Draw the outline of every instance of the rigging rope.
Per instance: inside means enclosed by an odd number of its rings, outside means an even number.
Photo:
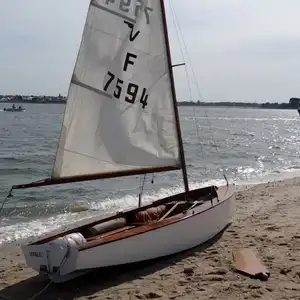
[[[0,215],[1,217],[1,213],[3,209],[5,204],[8,200],[9,198],[13,197],[12,190],[13,192],[13,187],[12,187],[9,192],[5,199],[2,201],[0,209]]]
[[[140,182],[140,186],[139,201],[139,208],[141,205],[142,195],[143,195],[145,183],[146,182],[146,178],[147,174],[144,174],[141,178]],[[155,173],[152,174],[151,184],[154,184]]]
[[[139,202],[138,207],[141,207],[141,202],[144,189],[144,188],[146,177],[147,174],[144,174],[143,177],[143,179],[141,179],[140,184],[140,189],[139,198]]]
[[[47,284],[42,290],[41,290],[32,297],[28,300],[33,300],[37,299],[40,295],[48,289],[53,282],[52,280],[48,283]]]
[[[197,90],[199,96],[202,102],[204,102],[203,99],[204,99],[201,92],[200,93],[200,89],[190,57],[187,48],[183,35],[176,12],[174,5],[173,5],[171,0],[169,0],[169,4],[173,18],[173,21],[175,25],[175,29],[176,33],[178,39],[181,52],[184,62],[185,60],[185,56],[186,56],[188,62],[190,66],[192,72],[192,76],[194,80]],[[201,143],[201,139],[199,131],[198,121],[196,115],[195,107],[193,107],[193,111],[195,124],[196,126],[197,134],[199,141],[200,148],[202,155],[204,157],[204,153],[203,148]],[[185,71],[186,71],[189,91],[189,93],[192,101],[192,94],[191,89],[190,82],[187,70],[187,67],[185,67]],[[212,128],[211,124],[206,111],[204,107],[203,110],[205,117],[209,127]],[[216,147],[215,147],[218,153],[219,149],[215,140],[214,136],[213,132],[211,136],[213,143]],[[217,155],[218,159],[223,171],[224,167],[220,158],[220,155]],[[221,172],[222,176],[226,179],[224,172]],[[183,49],[180,42],[180,36],[181,38],[182,44],[184,48],[184,50]],[[184,51],[185,49],[186,54],[187,55],[184,55]],[[204,167],[206,171],[206,167],[204,166]],[[178,27],[178,31],[177,33],[177,29]]]
[[[153,173],[152,176],[151,184],[154,184],[155,173]]]
[[[179,47],[181,52],[182,58],[182,59],[184,62],[186,61],[184,52],[182,46],[181,48],[180,40],[180,36],[179,32],[181,32],[181,36],[183,44],[184,44],[183,36],[181,31],[180,28],[179,22],[176,16],[175,8],[173,6],[171,0],[169,0],[171,11],[172,16],[173,18],[173,22],[175,29],[176,35],[179,42]],[[185,69],[186,77],[187,78],[189,95],[191,102],[193,99],[191,86],[189,73],[187,69],[187,68],[186,64],[184,68]],[[204,152],[201,141],[201,137],[199,131],[199,127],[196,121],[195,124],[197,135],[199,142],[200,149],[203,159],[204,157]],[[195,108],[193,106],[194,120],[195,121],[196,119]],[[206,167],[204,164],[204,168],[206,171]]]

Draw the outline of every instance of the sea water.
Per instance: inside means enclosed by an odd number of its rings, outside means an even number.
[[[240,187],[247,185],[300,175],[300,119],[296,110],[279,110],[202,107],[179,107],[180,118],[183,137],[190,188],[192,189],[210,184],[225,184],[223,173]],[[143,180],[143,176],[93,181],[14,191],[14,196],[9,198],[0,215],[0,243],[18,240],[45,233],[50,230],[54,230],[71,223],[98,215],[107,215],[119,210],[127,209],[138,206],[138,198]],[[63,115],[64,105],[56,104],[25,104],[26,112],[3,113],[4,104],[0,104],[0,202],[4,199],[13,184],[20,184],[42,179],[50,176],[55,156]],[[151,183],[153,175],[147,175],[143,190],[143,203],[148,203],[157,199],[183,191],[182,175],[180,171],[154,174],[154,184]]]

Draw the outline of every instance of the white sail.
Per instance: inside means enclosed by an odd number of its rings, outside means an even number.
[[[162,168],[170,169],[180,168],[179,148],[166,47],[163,26],[161,5],[159,0],[92,0],[90,4],[81,44],[69,90],[59,145],[53,170],[52,178],[58,178],[122,172],[126,171],[145,172]]]

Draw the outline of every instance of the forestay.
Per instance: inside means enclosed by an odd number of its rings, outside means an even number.
[[[81,44],[69,89],[60,140],[53,171],[52,178],[61,178],[86,175],[105,174],[110,173],[112,177],[119,172],[132,171],[136,174],[140,173],[153,172],[160,169],[180,169],[179,148],[166,47],[163,26],[161,5],[159,0],[92,0],[89,7]]]

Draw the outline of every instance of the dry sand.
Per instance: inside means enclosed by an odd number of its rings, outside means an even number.
[[[82,277],[61,285],[51,284],[38,299],[62,299],[66,300],[77,299],[123,299],[258,299],[271,300],[280,299],[300,299],[300,178],[258,185],[237,193],[236,199],[237,203],[235,219],[230,227],[220,236],[206,245],[175,256],[157,261],[124,268],[101,270]],[[35,272],[25,266],[20,250],[16,247],[8,245],[0,248],[0,299],[28,300],[48,283],[47,279],[36,276]],[[258,252],[261,260],[268,268],[271,274],[269,280],[264,282],[246,277],[235,272],[232,256],[232,250],[240,247],[252,247]],[[192,268],[194,273],[189,276],[184,273],[184,268]]]

